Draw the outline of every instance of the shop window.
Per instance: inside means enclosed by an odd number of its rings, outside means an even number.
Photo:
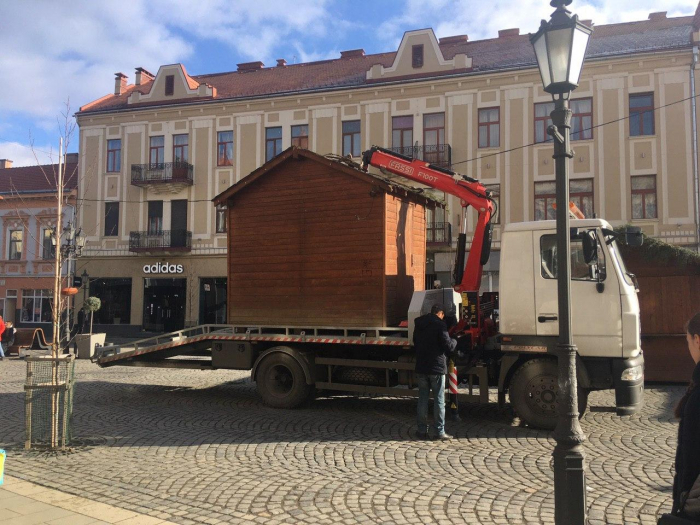
[[[48,323],[52,322],[52,314],[51,301],[53,294],[51,290],[42,289],[44,290],[22,289],[22,305],[21,318],[22,322],[31,323]]]
[[[227,277],[220,277],[218,278],[200,278],[200,301],[199,324],[225,324],[227,321]]]
[[[500,184],[494,184],[490,185],[484,185],[487,191],[491,192],[491,197],[495,202],[495,207],[494,214],[491,219],[492,224],[500,224]]]
[[[119,139],[107,140],[107,172],[119,172],[121,169],[121,140]]]
[[[291,127],[291,145],[301,148],[308,149],[308,124],[302,125],[296,125]]]
[[[654,135],[655,131],[654,112],[654,98],[652,93],[642,94],[630,95],[629,100],[629,114],[630,136]]]
[[[23,244],[23,230],[10,230],[9,241],[9,254],[8,258],[11,260],[19,260],[22,258]]]
[[[500,146],[500,108],[488,108],[484,109],[479,109],[478,117],[479,121],[478,127],[479,131],[479,148],[491,148]]]
[[[354,121],[342,122],[342,134],[343,156],[359,157],[361,153],[361,144],[360,140],[361,136],[361,122],[358,120]]]
[[[233,166],[233,131],[220,131],[217,135],[217,166]]]
[[[635,176],[631,177],[631,183],[632,193],[631,197],[632,203],[632,219],[653,219],[657,218],[656,179],[656,175],[649,175],[647,176]]]
[[[100,298],[102,304],[101,309],[94,313],[93,322],[97,324],[130,324],[131,303],[132,289],[132,280],[129,278],[91,278],[89,283],[90,291],[90,295]]]
[[[53,229],[49,228],[45,228],[43,231],[42,242],[42,258],[46,260],[55,259],[55,247],[52,241],[53,237]]]
[[[216,207],[216,233],[227,233],[227,207],[224,205],[220,205]]]
[[[549,142],[553,140],[547,133],[547,129],[552,123],[550,114],[554,109],[554,102],[548,102],[546,103],[541,103],[535,104],[535,115],[534,119],[535,129],[535,142],[538,143]]]
[[[271,128],[266,128],[266,161],[270,160],[279,154],[282,150],[282,127],[273,127]]]
[[[119,210],[119,202],[105,202],[104,229],[104,236],[118,236]]]
[[[570,134],[571,140],[583,140],[592,138],[592,98],[583,98],[585,99],[571,100],[571,107],[572,114],[571,125],[571,132]]]
[[[150,169],[163,169],[164,157],[164,136],[156,136],[150,137],[149,148],[149,157]]]
[[[409,115],[410,116],[398,116],[392,118],[392,150],[397,153],[413,157],[413,116]]]

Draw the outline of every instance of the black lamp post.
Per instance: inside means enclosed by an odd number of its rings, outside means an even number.
[[[59,264],[61,267],[66,260],[68,263],[67,273],[71,280],[75,272],[72,265],[77,257],[81,256],[85,246],[86,238],[80,227],[77,231],[71,221],[63,229],[63,234],[57,236],[55,229],[52,232],[51,241],[54,248],[59,250]],[[69,342],[70,334],[71,303],[73,299],[71,299],[68,304],[66,315],[66,337]],[[66,242],[62,242],[64,238]]]
[[[549,22],[543,20],[539,30],[530,39],[535,52],[545,92],[550,93],[555,101],[555,108],[551,115],[553,124],[546,130],[553,137],[556,181],[556,200],[557,266],[559,339],[557,347],[558,361],[558,400],[557,405],[558,421],[554,433],[556,444],[553,454],[555,502],[555,522],[559,525],[574,525],[587,523],[585,456],[582,445],[585,439],[578,420],[576,364],[577,347],[573,344],[571,329],[569,202],[569,169],[568,160],[574,156],[570,148],[570,132],[571,112],[569,108],[569,95],[578,85],[585,54],[592,29],[581,23],[566,8],[573,0],[551,0],[550,5],[556,8]]]

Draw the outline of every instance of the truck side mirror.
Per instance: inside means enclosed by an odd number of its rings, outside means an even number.
[[[643,235],[640,227],[630,226],[626,226],[623,231],[624,239],[625,244],[629,246],[636,247],[643,245]]]
[[[591,265],[597,261],[598,255],[598,245],[597,238],[594,231],[590,230],[586,230],[579,233],[582,240],[583,248],[584,259],[587,265]]]

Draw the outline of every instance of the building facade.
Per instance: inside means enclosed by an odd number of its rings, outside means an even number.
[[[132,85],[122,73],[116,75],[114,93],[82,107],[76,116],[80,127],[81,177],[88,182],[80,188],[82,226],[89,236],[84,262],[97,289],[90,292],[115,305],[102,321],[158,329],[225,319],[226,242],[224,212],[211,205],[212,198],[293,144],[323,154],[358,156],[372,145],[387,147],[481,180],[499,201],[492,258],[485,269],[484,288],[496,289],[501,228],[507,223],[554,218],[554,164],[546,130],[553,105],[551,97],[543,92],[530,41],[516,29],[500,30],[498,38],[471,42],[466,35],[437,39],[430,29],[406,32],[397,51],[366,56],[363,50],[343,51],[338,59],[291,65],[280,59],[275,67],[265,67],[261,62],[243,63],[233,72],[192,76],[179,64],[161,66],[156,76],[139,67]],[[635,224],[649,235],[692,248],[698,247],[697,150],[696,63],[700,16],[667,18],[666,13],[651,13],[647,21],[595,26],[578,90],[573,93],[571,198],[587,216],[604,217],[614,225]],[[463,224],[470,233],[476,217],[448,195],[445,208],[428,216],[428,286],[436,279],[449,284],[454,264],[454,240]]]
[[[49,338],[52,331],[52,310],[55,264],[55,247],[52,242],[52,234],[57,222],[57,176],[59,168],[57,164],[13,168],[11,160],[1,159],[0,164],[0,246],[2,253],[0,260],[0,313],[6,321],[13,321],[17,327],[41,327]],[[63,224],[75,223],[78,176],[78,154],[66,155],[64,191]],[[74,269],[71,261],[63,266],[62,275],[66,278]]]

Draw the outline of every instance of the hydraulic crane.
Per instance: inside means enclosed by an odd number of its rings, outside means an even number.
[[[454,288],[462,297],[461,321],[451,331],[456,334],[463,333],[471,334],[471,346],[484,341],[487,336],[495,332],[495,324],[490,316],[495,307],[495,293],[487,297],[479,297],[483,267],[489,259],[492,236],[492,225],[491,220],[496,210],[496,203],[483,185],[477,180],[429,163],[396,153],[390,150],[374,146],[362,154],[362,168],[366,171],[370,165],[385,171],[458,197],[464,209],[471,205],[477,212],[478,216],[466,266],[463,272],[466,243],[466,218],[461,221],[457,255],[455,284]]]

